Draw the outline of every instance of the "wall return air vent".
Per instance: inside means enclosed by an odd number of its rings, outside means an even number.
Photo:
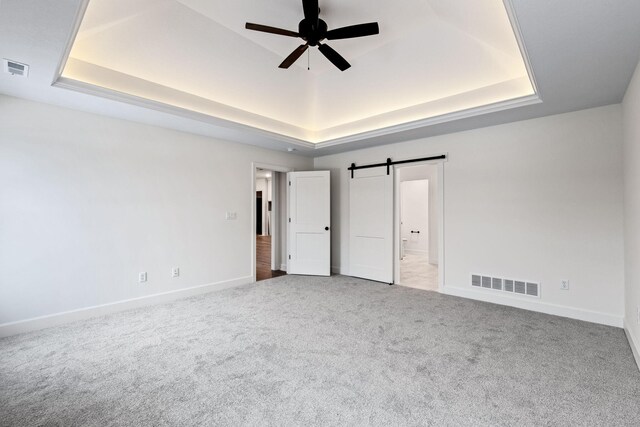
[[[533,297],[540,297],[540,283],[535,282],[500,278],[477,274],[471,274],[471,286],[477,288],[486,289],[496,291],[506,292],[512,294],[516,294]]]
[[[29,72],[29,66],[26,64],[4,58],[3,61],[3,68],[4,72],[13,76],[20,77],[27,77]]]

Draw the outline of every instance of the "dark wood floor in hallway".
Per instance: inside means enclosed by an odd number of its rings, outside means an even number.
[[[271,270],[271,236],[256,235],[256,280],[259,281],[275,277],[286,275],[286,272],[279,270]]]

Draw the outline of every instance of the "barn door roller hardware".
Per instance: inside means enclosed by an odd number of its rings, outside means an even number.
[[[381,163],[366,165],[356,166],[356,164],[352,163],[348,170],[351,171],[351,178],[354,179],[354,171],[359,169],[363,169],[379,167],[387,167],[387,175],[391,174],[390,173],[390,167],[393,165],[401,164],[418,162],[434,160],[439,160],[446,159],[446,155],[440,155],[428,157],[397,161],[393,161],[388,157],[385,163]]]

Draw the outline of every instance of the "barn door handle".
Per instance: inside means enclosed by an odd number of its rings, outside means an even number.
[[[329,229],[328,225],[327,227],[326,225],[325,230],[328,231]]]

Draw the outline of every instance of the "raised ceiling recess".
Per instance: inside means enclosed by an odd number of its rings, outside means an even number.
[[[316,49],[306,49],[286,71],[277,67],[301,45],[297,37],[281,37],[245,29],[247,22],[285,29],[305,19],[302,0],[273,0],[269,2],[203,0],[90,0],[85,10],[60,78],[64,85],[87,91],[217,123],[258,129],[307,145],[323,146],[352,141],[364,136],[423,126],[494,110],[539,102],[507,0],[410,0],[391,2],[384,0],[319,0],[319,19],[329,24],[328,31],[361,23],[378,23],[379,34],[375,36],[331,40],[331,46],[350,62],[351,67],[342,72]]]

